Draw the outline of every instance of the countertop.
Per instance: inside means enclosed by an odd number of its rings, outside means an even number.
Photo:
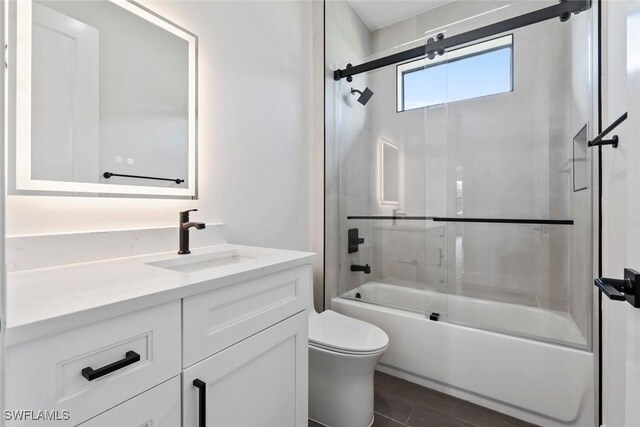
[[[74,328],[86,324],[129,313],[212,290],[232,284],[303,265],[312,263],[316,255],[312,253],[227,244],[192,249],[191,255],[179,255],[175,252],[166,252],[153,254],[21,271],[8,274],[6,346],[10,346]],[[253,254],[256,258],[236,263],[189,273],[183,273],[147,264],[182,257],[193,257],[214,252],[223,252],[235,250]]]

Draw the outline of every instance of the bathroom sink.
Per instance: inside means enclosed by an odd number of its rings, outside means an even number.
[[[214,269],[230,265],[254,260],[258,258],[255,254],[250,254],[234,249],[229,250],[203,254],[197,255],[183,255],[166,260],[147,263],[149,265],[184,273],[191,273],[205,270]]]

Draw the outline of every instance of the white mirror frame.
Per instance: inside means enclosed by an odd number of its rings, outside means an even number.
[[[173,188],[111,184],[37,180],[31,179],[31,75],[32,35],[32,0],[21,0],[16,2],[16,12],[15,75],[16,88],[15,109],[15,186],[17,191],[38,192],[111,194],[152,196],[196,197],[196,165],[197,125],[196,121],[197,109],[197,37],[133,2],[125,0],[107,0],[181,38],[188,42],[188,76],[188,188]]]
[[[380,159],[380,173],[380,201],[381,205],[399,205],[400,191],[399,185],[400,169],[400,151],[398,146],[390,141],[389,141],[384,138],[380,138],[380,151],[379,155]],[[397,158],[398,166],[397,164],[398,176],[396,179],[396,183],[398,186],[398,200],[385,200],[384,187],[385,172],[384,163],[385,160],[384,157],[385,146],[397,151],[398,160]]]

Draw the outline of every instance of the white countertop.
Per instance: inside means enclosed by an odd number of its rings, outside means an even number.
[[[179,256],[175,251],[148,255],[113,259],[22,271],[8,274],[6,344],[9,346],[80,326],[197,294],[294,267],[312,263],[316,255],[312,253],[225,244],[192,249],[192,254]],[[184,273],[146,264],[181,257],[189,257],[231,250],[250,252],[256,255],[255,259],[189,273]]]

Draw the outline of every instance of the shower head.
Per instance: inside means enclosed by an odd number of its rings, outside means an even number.
[[[351,88],[351,94],[355,94],[356,93],[360,94],[360,95],[357,100],[360,103],[364,106],[366,105],[373,95],[375,93],[367,87],[365,87],[364,91],[356,90],[358,89]]]

